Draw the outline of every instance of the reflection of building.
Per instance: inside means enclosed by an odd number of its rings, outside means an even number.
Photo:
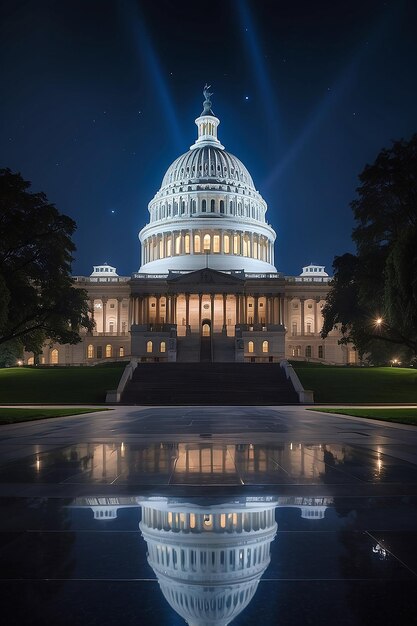
[[[247,606],[255,593],[260,579],[270,561],[270,544],[274,539],[277,527],[274,514],[277,500],[243,498],[232,503],[205,506],[201,504],[174,501],[166,498],[154,499],[142,499],[142,520],[140,527],[148,547],[148,561],[157,576],[163,595],[177,613],[191,625],[227,625]]]
[[[140,528],[148,548],[148,561],[157,577],[162,593],[172,608],[191,626],[225,626],[244,610],[254,596],[259,582],[270,562],[270,548],[277,531],[275,508],[299,508],[304,519],[321,520],[327,507],[334,505],[331,497],[310,497],[296,496],[274,497],[270,496],[236,497],[231,501],[226,501],[214,496],[209,499],[200,498],[130,497],[90,497],[76,498],[70,508],[89,508],[93,510],[95,521],[111,521],[117,517],[117,511],[122,508],[142,506]]]
[[[344,363],[355,356],[338,343],[338,333],[332,331],[327,339],[321,339],[322,309],[327,294],[329,278],[321,265],[307,265],[298,277],[287,277],[274,266],[274,243],[277,235],[266,219],[267,204],[258,191],[247,168],[238,158],[224,149],[217,136],[220,121],[211,110],[211,101],[206,98],[202,114],[195,120],[198,131],[196,142],[168,167],[159,190],[149,204],[149,222],[139,233],[141,248],[141,268],[131,277],[121,277],[107,264],[97,265],[89,277],[77,276],[76,284],[88,291],[91,314],[96,324],[94,332],[84,336],[81,344],[74,346],[47,345],[41,357],[41,362],[54,364],[91,363],[108,358],[135,356],[142,360],[198,361],[201,357],[201,338],[208,335],[214,347],[214,359],[221,361],[277,361],[285,357],[311,358],[324,362]]]

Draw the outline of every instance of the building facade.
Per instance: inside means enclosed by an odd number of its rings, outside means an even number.
[[[272,362],[287,358],[304,359],[340,364],[354,362],[356,353],[338,344],[339,334],[335,330],[324,340],[320,337],[322,313],[330,279],[322,266],[310,264],[296,277],[286,276],[274,266],[274,244],[277,235],[266,219],[267,204],[255,187],[250,173],[239,159],[225,150],[217,135],[220,120],[212,112],[211,95],[205,87],[203,111],[196,121],[197,139],[187,152],[173,162],[163,178],[161,187],[149,204],[149,222],[139,233],[141,248],[140,270],[128,277],[118,277],[115,268],[106,264],[95,266],[92,275],[74,277],[75,284],[88,292],[91,314],[95,323],[94,331],[83,335],[80,344],[73,346],[47,345],[41,357],[41,364],[92,364],[108,359],[135,357],[142,361],[200,361]],[[25,354],[26,363],[32,363],[33,357]]]

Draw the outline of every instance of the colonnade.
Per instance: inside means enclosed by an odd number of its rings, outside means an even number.
[[[259,222],[264,222],[265,218],[266,208],[264,204],[255,201],[249,195],[231,197],[230,192],[209,192],[205,193],[200,190],[195,190],[195,193],[184,195],[180,194],[170,198],[169,201],[165,199],[155,201],[150,208],[150,219],[151,223],[179,216],[184,217],[190,217],[200,213],[216,214],[253,219]]]
[[[248,231],[195,229],[197,230],[179,229],[168,232],[153,235],[144,240],[142,244],[142,265],[157,260],[181,255],[218,254],[248,257],[269,263],[274,265],[274,253],[273,242],[263,235]]]
[[[108,297],[102,296],[95,298],[91,298],[88,302],[91,319],[96,323],[92,334],[100,334],[112,336],[123,335],[127,334],[130,329],[128,326],[129,320],[128,307],[129,299],[124,297]]]
[[[283,324],[284,306],[284,299],[279,295],[267,294],[263,295],[233,294],[222,293],[218,294],[205,294],[179,293],[177,294],[157,294],[132,296],[131,301],[130,320],[131,324],[161,324],[168,323],[199,329],[203,320],[210,320],[215,330],[239,324]]]

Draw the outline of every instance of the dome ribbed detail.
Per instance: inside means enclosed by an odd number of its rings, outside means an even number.
[[[237,157],[222,149],[214,146],[206,145],[201,147],[193,149],[182,155],[175,160],[168,169],[163,179],[160,191],[161,193],[166,187],[173,186],[180,186],[199,183],[218,183],[232,185],[240,184],[256,192],[252,178],[244,164]]]

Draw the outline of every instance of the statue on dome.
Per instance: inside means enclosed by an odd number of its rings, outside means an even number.
[[[203,111],[202,115],[214,115],[211,109],[212,103],[210,98],[214,94],[209,92],[211,85],[207,85],[207,83],[206,83],[203,90],[203,94],[205,99],[203,103],[204,110]]]

